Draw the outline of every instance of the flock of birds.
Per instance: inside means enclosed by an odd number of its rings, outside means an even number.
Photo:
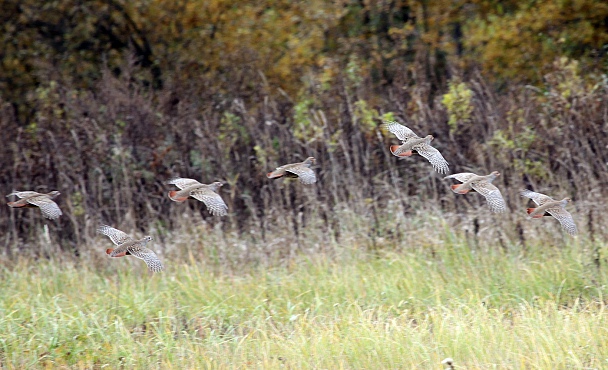
[[[392,121],[382,123],[381,128],[394,134],[403,143],[399,145],[390,145],[390,152],[397,157],[410,157],[414,151],[428,160],[437,172],[447,174],[449,170],[448,163],[437,149],[431,146],[432,135],[421,138],[406,126]],[[150,236],[137,240],[122,231],[107,225],[102,225],[96,231],[108,237],[117,247],[106,249],[106,255],[116,258],[130,255],[143,260],[147,265],[150,271],[157,272],[164,270],[164,266],[154,251],[147,248],[146,244],[154,239]],[[211,214],[217,216],[226,216],[228,207],[218,193],[222,183],[203,184],[193,179],[177,177],[166,182],[180,189],[168,192],[169,199],[181,204],[191,197],[204,203]],[[484,176],[473,173],[461,173],[449,175],[444,179],[455,179],[461,183],[450,186],[455,194],[466,194],[470,192],[477,192],[484,196],[491,211],[497,213],[505,212],[507,208],[505,201],[499,189],[491,183],[501,174],[496,171]],[[577,228],[572,216],[565,208],[571,198],[555,200],[549,196],[528,190],[523,190],[520,194],[534,201],[538,207],[526,209],[530,218],[539,218],[550,215],[557,219],[565,231],[571,235],[577,235]],[[62,215],[62,211],[54,200],[60,194],[57,190],[46,194],[33,191],[16,191],[6,196],[17,196],[19,200],[6,203],[12,208],[39,207],[44,217],[51,219],[57,219]],[[301,183],[308,185],[313,184],[318,180],[312,166],[316,160],[311,156],[302,162],[283,165],[268,173],[267,178],[274,179],[283,177],[298,178]]]

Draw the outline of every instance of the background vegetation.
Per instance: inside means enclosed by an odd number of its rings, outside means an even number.
[[[38,211],[0,207],[0,239],[3,264],[0,293],[0,366],[11,368],[38,367],[243,368],[437,368],[442,358],[452,356],[462,368],[600,368],[606,365],[605,296],[606,186],[608,182],[608,4],[591,0],[449,1],[429,0],[345,1],[121,0],[0,0],[0,126],[6,141],[0,148],[0,182],[6,195],[13,190],[62,191],[57,200],[65,215],[56,221],[43,220]],[[503,173],[497,181],[511,212],[492,216],[478,195],[456,196],[426,161],[416,156],[398,161],[387,148],[398,141],[377,129],[382,119],[396,119],[423,136],[431,133],[453,172]],[[103,254],[108,242],[94,234],[99,223],[107,223],[137,235],[154,235],[154,245],[169,271],[144,280],[141,261],[109,261]],[[225,181],[221,194],[230,209],[227,218],[211,217],[200,203],[175,204],[168,199],[166,180],[178,175],[207,182]],[[523,187],[575,200],[569,207],[582,234],[576,238],[565,237],[554,219],[527,221],[519,190]],[[317,159],[318,184],[307,187],[292,181],[269,181],[264,175],[280,164],[302,160],[311,155]]]
[[[584,202],[601,196],[608,179],[607,76],[608,5],[588,0],[566,1],[459,2],[429,1],[345,1],[325,2],[257,1],[244,4],[228,0],[140,1],[61,1],[51,2],[2,0],[2,67],[0,71],[0,126],[10,139],[1,149],[0,179],[7,194],[14,189],[61,190],[60,203],[66,215],[57,223],[47,223],[63,248],[78,251],[100,221],[127,227],[172,229],[185,209],[169,202],[164,181],[175,175],[228,182],[222,193],[232,213],[226,221],[210,220],[204,211],[200,216],[229,230],[249,233],[251,227],[265,231],[282,216],[289,215],[289,229],[297,234],[310,217],[322,217],[327,228],[338,232],[336,207],[343,205],[376,212],[397,199],[403,212],[409,212],[418,200],[448,211],[457,210],[464,197],[457,198],[420,158],[399,162],[386,149],[396,139],[383,137],[377,128],[381,117],[398,119],[422,134],[431,133],[454,171],[502,172],[509,205],[517,211],[523,204],[515,192],[524,186],[559,196],[570,195],[585,213]],[[280,164],[309,156],[318,158],[319,185],[309,189],[269,182],[263,174]],[[0,213],[7,255],[19,240],[31,240],[42,222],[36,213],[18,212],[3,206]]]

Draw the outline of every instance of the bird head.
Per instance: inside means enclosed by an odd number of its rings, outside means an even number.
[[[434,140],[434,136],[432,135],[428,135],[424,138],[427,139],[429,141],[430,141]]]
[[[58,191],[52,191],[47,194],[47,195],[53,199],[54,198],[60,195],[61,193]]]
[[[143,239],[143,242],[147,242],[145,243],[153,241],[153,237],[148,235],[149,236],[145,236]]]
[[[314,164],[316,160],[315,159],[314,157],[308,157],[304,162],[304,164],[310,165]]]
[[[217,192],[224,184],[224,183],[217,181],[210,184],[211,189]]]
[[[491,172],[491,176],[492,175],[495,177],[497,177],[501,175],[500,172],[496,171],[492,171],[494,172]]]

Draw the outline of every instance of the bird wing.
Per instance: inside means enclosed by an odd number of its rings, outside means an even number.
[[[406,142],[409,138],[418,138],[419,136],[415,134],[412,130],[405,126],[393,121],[389,121],[380,126],[387,130],[393,134],[399,139]]]
[[[206,188],[200,188],[202,189],[197,189],[191,192],[189,195],[196,199],[203,202],[207,207],[211,214],[219,216],[223,216],[227,215],[227,206],[219,194],[215,193],[213,190]]]
[[[133,245],[126,250],[132,255],[140,259],[144,260],[148,267],[150,271],[156,272],[160,272],[164,270],[164,267],[155,252],[145,247],[138,244],[139,245]]]
[[[12,193],[7,195],[6,197],[11,197],[9,196],[15,195],[19,198],[31,197],[41,195],[43,194],[33,191],[16,191]]]
[[[463,183],[467,181],[474,176],[478,176],[476,174],[472,173],[457,173],[459,174],[455,174],[444,177],[444,179],[454,178],[455,179]]]
[[[59,218],[62,214],[62,212],[57,204],[46,195],[41,195],[37,196],[34,196],[30,198],[27,198],[27,202],[34,205],[39,207],[41,209],[43,216],[49,219],[55,219]]]
[[[524,190],[519,193],[523,196],[531,199],[539,206],[545,204],[546,202],[553,201],[554,199],[546,195],[528,190]]]
[[[576,225],[572,216],[567,210],[560,206],[561,207],[551,208],[547,209],[546,211],[559,221],[562,227],[568,234],[572,235],[576,235],[578,231]]]
[[[287,172],[297,175],[301,183],[306,184],[314,184],[317,180],[315,172],[310,168],[306,166],[302,165],[296,165],[284,170]]]
[[[423,144],[419,145],[416,145],[413,149],[417,151],[420,155],[427,159],[433,166],[437,172],[445,174],[449,173],[449,165],[448,163],[437,149],[428,144]]]
[[[473,182],[471,186],[474,190],[481,194],[485,197],[489,207],[492,212],[499,213],[505,212],[507,209],[505,201],[501,193],[498,188],[494,185],[486,181],[481,181],[477,182]]]
[[[134,242],[135,240],[127,234],[115,228],[111,227],[107,225],[101,225],[97,230],[98,233],[108,236],[115,245],[119,246],[127,242]]]
[[[195,185],[203,185],[198,181],[193,179],[185,178],[174,178],[168,181],[167,180],[167,184],[171,184],[175,185],[179,188],[182,189]]]

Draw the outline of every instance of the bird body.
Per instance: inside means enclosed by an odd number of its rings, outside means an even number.
[[[382,128],[394,134],[398,139],[402,141],[402,145],[391,145],[390,150],[392,154],[398,157],[406,157],[411,156],[413,151],[415,151],[420,155],[429,161],[437,172],[445,174],[449,172],[449,164],[444,158],[438,150],[430,145],[431,141],[435,138],[430,134],[423,138],[420,137],[407,127],[396,122],[392,121],[387,121],[380,126]]]
[[[273,179],[283,177],[298,178],[301,183],[309,185],[315,183],[317,180],[315,172],[311,168],[315,161],[315,157],[308,157],[305,161],[297,163],[288,164],[278,167],[273,171],[268,173],[266,177]]]
[[[108,236],[117,247],[106,249],[106,254],[114,258],[123,257],[127,255],[131,255],[143,260],[147,265],[150,271],[157,272],[163,271],[164,267],[156,254],[151,250],[146,247],[147,243],[154,239],[150,236],[145,236],[144,238],[137,240],[122,231],[106,225],[102,225],[97,230],[98,233]]]
[[[48,193],[40,193],[33,191],[16,191],[6,196],[9,197],[14,195],[21,199],[6,204],[13,208],[26,208],[39,207],[44,217],[50,219],[58,219],[62,214],[62,212],[58,205],[52,200],[61,194],[59,191],[52,191]]]
[[[569,198],[565,198],[561,200],[556,200],[546,195],[528,190],[524,190],[519,193],[523,196],[533,200],[533,202],[539,206],[535,208],[527,208],[527,213],[530,218],[541,218],[544,216],[548,215],[552,216],[559,221],[563,229],[570,235],[576,235],[578,231],[572,215],[565,209],[566,205],[572,200]]]
[[[215,182],[211,184],[203,184],[193,179],[179,177],[170,180],[166,183],[175,185],[181,189],[177,191],[173,190],[168,193],[169,198],[174,201],[181,203],[186,201],[190,197],[198,200],[204,203],[211,214],[219,216],[223,216],[227,215],[227,206],[221,197],[218,193],[219,189],[224,185],[220,182]]]
[[[488,175],[482,176],[472,173],[460,173],[447,176],[443,179],[453,178],[463,183],[457,184],[451,186],[452,192],[459,194],[466,194],[471,191],[475,191],[481,194],[485,197],[489,207],[492,212],[499,213],[506,211],[506,203],[499,189],[491,183],[501,174],[499,172],[495,171]]]
[[[431,141],[435,138],[431,135],[427,135],[426,137],[422,138],[417,137],[413,137],[404,142],[400,145],[391,145],[390,148],[391,153],[398,157],[412,156],[412,150],[415,149],[426,146],[430,146]]]

